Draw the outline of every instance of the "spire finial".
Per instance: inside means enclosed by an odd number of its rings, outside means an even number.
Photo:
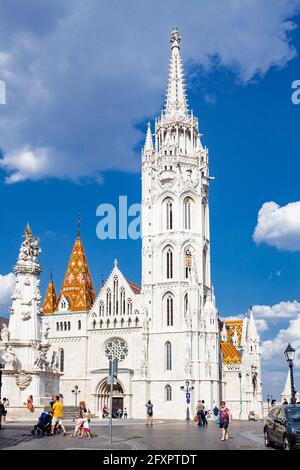
[[[171,39],[170,37],[171,48],[172,50],[175,46],[176,47],[180,48],[180,45],[181,37],[179,33],[178,28],[174,26],[171,32]]]
[[[117,267],[118,267],[118,260],[115,258],[114,262],[114,266]]]
[[[78,214],[77,219],[77,237],[80,238],[81,226],[81,218],[80,214]]]

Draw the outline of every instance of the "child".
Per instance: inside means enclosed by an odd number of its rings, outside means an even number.
[[[91,438],[90,430],[90,426],[89,413],[84,413],[84,418],[85,420],[83,424],[83,428],[81,433],[81,437],[84,437]]]

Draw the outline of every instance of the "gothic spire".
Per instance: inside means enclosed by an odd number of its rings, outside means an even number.
[[[151,130],[151,126],[150,122],[148,122],[147,127],[147,131],[145,143],[144,148],[144,152],[151,151],[153,150],[153,143]]]
[[[72,312],[84,311],[85,312],[91,308],[94,302],[96,297],[83,245],[79,234],[77,235],[73,249],[66,272],[60,294],[59,300],[64,296],[69,302],[69,310]]]
[[[52,271],[50,279],[46,293],[44,302],[42,310],[45,315],[54,313],[55,310],[57,305],[57,299],[53,278]]]
[[[183,68],[180,53],[180,45],[181,37],[177,28],[174,27],[171,33],[170,44],[171,42],[171,55],[169,71],[168,83],[166,100],[165,115],[169,116],[179,115],[188,116],[188,107],[186,95]]]
[[[258,335],[256,326],[254,318],[253,313],[252,307],[250,307],[250,314],[248,322],[247,335],[248,339],[258,339]]]

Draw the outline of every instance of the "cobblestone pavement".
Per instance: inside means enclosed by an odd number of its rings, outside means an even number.
[[[209,423],[208,428],[199,428],[192,422],[170,420],[166,421],[155,421],[153,427],[146,426],[144,422],[133,420],[113,422],[113,442],[111,446],[108,445],[108,424],[94,420],[91,424],[92,439],[82,438],[72,438],[71,433],[75,424],[66,421],[68,435],[45,436],[39,435],[32,436],[30,432],[34,423],[6,423],[0,431],[0,450],[43,450],[52,449],[73,450],[77,449],[112,450],[159,450],[163,449],[174,450],[191,450],[212,449],[265,450],[261,422],[233,422],[230,427],[230,439],[224,442],[220,442],[220,431],[216,423]]]

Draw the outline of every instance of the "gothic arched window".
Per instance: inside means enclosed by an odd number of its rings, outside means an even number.
[[[184,297],[184,315],[186,316],[188,312],[188,294],[186,293]]]
[[[172,279],[173,277],[173,252],[171,248],[170,247],[167,249],[166,256],[166,275],[167,279]]]
[[[81,330],[81,320],[78,320],[78,330]]]
[[[64,371],[64,349],[60,349],[59,352],[59,370],[62,374]]]
[[[192,255],[190,249],[187,249],[185,252],[185,278],[188,279],[191,271],[192,261]]]
[[[170,342],[166,342],[165,345],[166,364],[166,370],[172,370],[172,351],[171,344]]]
[[[104,316],[104,303],[101,299],[99,306],[99,311],[100,317],[103,316]]]
[[[185,198],[184,201],[183,205],[184,211],[184,229],[187,230],[191,230],[192,226],[192,220],[193,208],[194,200],[189,197]]]
[[[121,314],[124,315],[125,315],[126,311],[125,293],[125,288],[123,287],[121,287],[120,292],[120,300]]]
[[[166,230],[172,230],[173,228],[173,204],[172,199],[168,198],[166,199],[165,199],[163,204],[164,206],[163,215],[164,213],[165,221],[165,226]]]
[[[130,315],[132,314],[132,299],[129,298],[127,301],[127,314]]]
[[[165,388],[165,401],[172,401],[172,389],[170,385],[167,385]]]
[[[113,313],[114,315],[118,315],[118,277],[116,276],[114,276],[113,291]]]
[[[108,288],[106,292],[106,315],[111,315],[111,290]]]
[[[203,250],[203,261],[202,259],[203,267],[203,285],[207,285],[207,246],[205,246]]]
[[[166,312],[167,326],[173,326],[173,305],[174,307],[173,297],[171,294],[167,294],[166,299]]]

